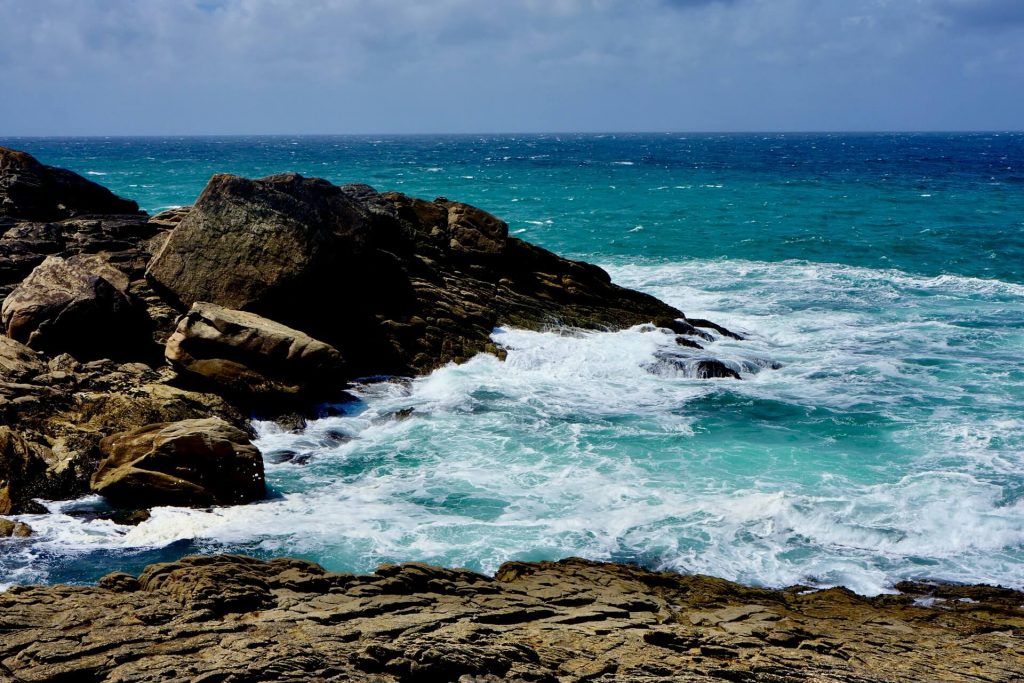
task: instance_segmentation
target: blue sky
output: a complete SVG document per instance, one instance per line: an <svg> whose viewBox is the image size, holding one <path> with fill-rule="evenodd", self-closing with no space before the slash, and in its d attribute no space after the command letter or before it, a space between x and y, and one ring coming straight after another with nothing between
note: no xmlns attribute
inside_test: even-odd
<svg viewBox="0 0 1024 683"><path fill-rule="evenodd" d="M967 130L1024 128L1024 0L301 0L0 0L0 135L515 132L572 131Z"/></svg>

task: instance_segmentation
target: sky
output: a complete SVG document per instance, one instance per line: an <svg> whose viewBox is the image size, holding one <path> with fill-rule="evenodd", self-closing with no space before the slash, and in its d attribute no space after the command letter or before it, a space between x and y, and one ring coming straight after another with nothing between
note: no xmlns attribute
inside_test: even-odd
<svg viewBox="0 0 1024 683"><path fill-rule="evenodd" d="M1024 0L0 0L0 136L65 135L496 133L500 132L1003 130L1024 129Z"/></svg>

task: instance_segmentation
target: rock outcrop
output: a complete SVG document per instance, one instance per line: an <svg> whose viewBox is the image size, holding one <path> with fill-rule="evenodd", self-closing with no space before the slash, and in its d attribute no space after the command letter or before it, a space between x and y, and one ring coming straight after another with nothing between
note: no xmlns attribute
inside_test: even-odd
<svg viewBox="0 0 1024 683"><path fill-rule="evenodd" d="M552 563L507 563L491 578L467 571L414 564L381 567L373 576L332 574L309 562L284 558L267 562L236 556L209 556L150 566L137 577L122 573L107 575L98 586L15 587L0 596L0 681L164 681L457 681L461 683L622 681L650 683L700 681L863 683L946 681L1008 683L1024 677L1024 594L999 588L903 584L901 594L867 599L844 590L761 590L705 576L685 576L573 559Z"/></svg>
<svg viewBox="0 0 1024 683"><path fill-rule="evenodd" d="M150 323L142 309L129 295L129 279L123 272L114 267L102 255L76 255L68 258L49 256L38 266L8 295L0 309L0 319L7 335L31 347L51 354L68 353L80 360L92 360L100 358L126 358L143 355L150 336Z"/></svg>
<svg viewBox="0 0 1024 683"><path fill-rule="evenodd" d="M0 147L0 216L37 221L50 221L91 214L136 214L140 210L136 202L119 198L107 189L75 173L65 169L44 165L27 153Z"/></svg>
<svg viewBox="0 0 1024 683"><path fill-rule="evenodd" d="M201 506L215 504L238 504L260 499L265 493L263 462L259 452L251 443L246 433L218 418L209 418L154 424L104 438L100 443L101 461L91 480L91 489L119 505L132 508L144 508L157 505Z"/></svg>
<svg viewBox="0 0 1024 683"><path fill-rule="evenodd" d="M221 391L249 400L277 401L287 397L314 396L336 391L345 384L345 361L336 349L303 333L252 313L232 310L204 302L198 302L179 320L176 330L166 344L166 358L171 365L180 371L202 379Z"/></svg>
<svg viewBox="0 0 1024 683"><path fill-rule="evenodd" d="M662 317L681 317L682 313L650 296L616 286L600 267L568 260L507 235L507 224L480 209L441 198L430 202L395 193L379 193L365 185L334 186L326 181L285 174L254 180L227 175L216 175L149 265L148 276L156 288L184 308L201 301L259 314L298 329L339 349L354 375L408 374L426 371L447 362L464 360L481 351L499 352L489 338L495 326L504 324L535 329L553 324L594 329L620 328Z"/></svg>
<svg viewBox="0 0 1024 683"><path fill-rule="evenodd" d="M5 514L32 513L46 511L33 500L38 497L48 498L55 491L60 491L59 487L54 485L50 470L52 455L46 448L29 442L20 434L7 426L0 426L0 515Z"/></svg>
<svg viewBox="0 0 1024 683"><path fill-rule="evenodd" d="M650 296L615 286L601 268L563 258L509 236L506 223L480 209L442 198L430 202L361 185L335 186L326 181L287 174L256 180L216 175L194 205L147 217L137 206L72 173L46 166L23 153L0 148L0 320L8 337L0 338L0 424L12 426L2 485L12 511L39 510L33 499L71 498L87 492L101 459L100 440L159 423L219 417L245 432L248 415L304 414L314 400L342 398L345 380L368 376L418 373L483 352L503 354L489 336L497 324L537 329L551 324L606 330L664 318L689 335L705 336L678 311ZM260 497L262 489L242 495L175 494L174 500L225 502ZM118 471L149 470L150 485L170 472L139 452L147 467L113 468ZM106 487L108 497L134 506L149 497L137 495Z"/></svg>

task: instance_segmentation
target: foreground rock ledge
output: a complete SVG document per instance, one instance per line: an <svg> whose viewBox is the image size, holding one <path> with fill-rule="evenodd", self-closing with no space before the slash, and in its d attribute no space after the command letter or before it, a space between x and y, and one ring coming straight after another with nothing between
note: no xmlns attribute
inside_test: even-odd
<svg viewBox="0 0 1024 683"><path fill-rule="evenodd" d="M259 680L460 681L857 681L1024 681L1024 594L1005 589L902 584L904 594L866 599L841 588L822 591L754 589L711 577L655 573L632 567L570 559L553 563L507 563L493 577L417 564L383 567L370 577L329 573L313 563L290 559L263 561L237 556L207 556L150 566L139 576L109 574L97 586L16 587L0 597L0 681L255 681Z"/></svg>

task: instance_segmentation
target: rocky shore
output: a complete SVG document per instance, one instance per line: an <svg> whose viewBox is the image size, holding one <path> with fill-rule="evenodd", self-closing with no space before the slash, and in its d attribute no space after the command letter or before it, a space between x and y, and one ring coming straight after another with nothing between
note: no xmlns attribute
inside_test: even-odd
<svg viewBox="0 0 1024 683"><path fill-rule="evenodd" d="M854 682L987 681L1002 683L1024 680L1024 594L1002 589L902 584L903 594L867 599L843 590L760 590L705 576L683 576L570 558L556 563L505 563L492 578L466 571L415 564L382 567L372 576L333 574L305 561L282 559L266 562L238 556L205 556L149 567L139 576L109 574L96 586L15 587L0 597L0 681L313 681L543 681L548 682L623 681Z"/></svg>
<svg viewBox="0 0 1024 683"><path fill-rule="evenodd" d="M344 401L346 383L359 378L415 375L483 353L505 354L490 338L495 326L612 330L638 325L677 342L651 364L711 380L741 381L743 369L724 364L703 347L718 336L741 337L711 321L696 319L650 296L614 285L603 270L510 237L506 223L479 208L442 198L431 201L285 173L256 180L215 175L192 206L148 217L137 205L67 170L46 166L25 153L0 148L0 545L26 542L33 531L15 515L46 512L43 502L99 493L116 508L120 523L145 519L148 506L240 505L265 496L262 458L250 441L254 416L297 427L328 403ZM383 568L371 577L330 574L307 562L217 556L152 566L140 576L110 575L97 586L16 587L0 596L0 681L285 680L704 680L764 681L1021 680L1024 595L997 588L902 585L903 595L864 599L846 591L758 590L707 577L687 577L577 561L506 565L493 577L416 565Z"/></svg>

